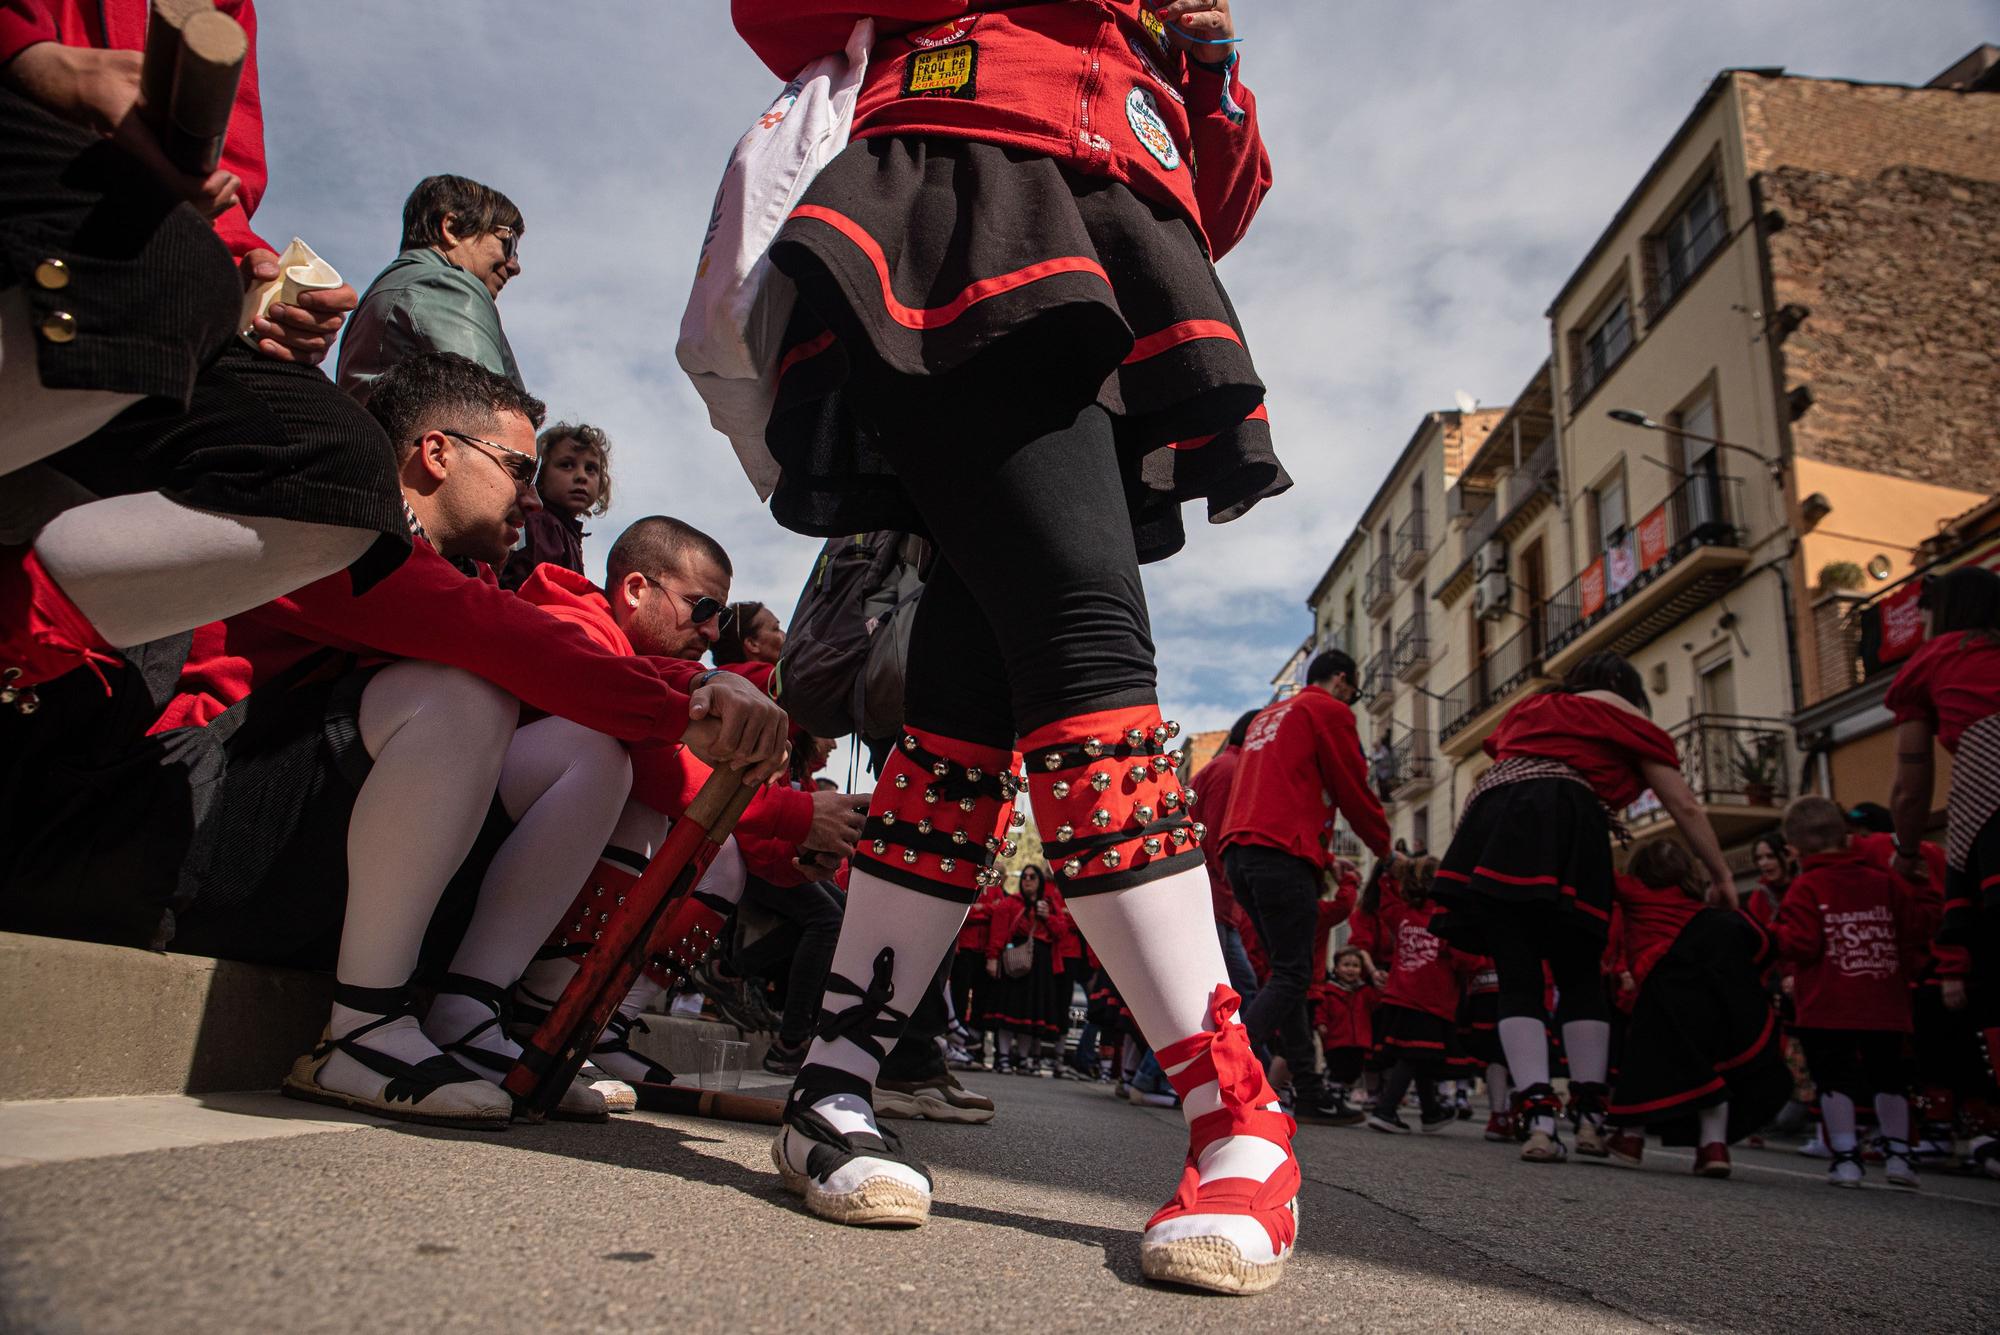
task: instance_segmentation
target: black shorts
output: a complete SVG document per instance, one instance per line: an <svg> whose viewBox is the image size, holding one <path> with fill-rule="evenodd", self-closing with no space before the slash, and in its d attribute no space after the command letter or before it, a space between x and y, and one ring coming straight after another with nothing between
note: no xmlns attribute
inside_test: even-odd
<svg viewBox="0 0 2000 1335"><path fill-rule="evenodd" d="M1909 1036L1899 1031L1800 1029L1795 1031L1806 1059L1808 1070L1822 1099L1829 1093L1841 1093L1862 1104L1879 1094L1906 1095L1912 1083L1912 1064L1908 1056Z"/></svg>
<svg viewBox="0 0 2000 1335"><path fill-rule="evenodd" d="M820 173L772 247L772 263L799 285L767 441L784 473L771 506L780 523L806 534L836 536L882 528L926 531L874 437L885 431L935 442L937 449L1001 449L1066 425L1094 401L1114 420L1140 560L1160 560L1183 545L1179 504L1204 497L1213 523L1232 519L1291 484L1271 448L1263 392L1233 308L1192 226L1171 208L1143 200L1120 182L1078 174L1038 154L963 140L877 136L852 144Z"/></svg>

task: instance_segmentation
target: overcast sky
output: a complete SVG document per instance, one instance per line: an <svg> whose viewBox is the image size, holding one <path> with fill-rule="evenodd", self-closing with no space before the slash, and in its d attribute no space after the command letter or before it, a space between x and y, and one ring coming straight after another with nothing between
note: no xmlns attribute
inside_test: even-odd
<svg viewBox="0 0 2000 1335"><path fill-rule="evenodd" d="M1921 84L2000 28L1995 0L1685 0L1669 5L1451 0L1235 0L1246 82L1255 90L1277 181L1247 239L1221 266L1266 383L1276 445L1298 485L1234 524L1212 529L1190 507L1188 548L1147 572L1168 717L1211 728L1265 699L1268 679L1311 627L1303 601L1424 412L1450 406L1461 388L1489 405L1508 402L1547 353L1541 312L1713 76L1728 66L1780 66L1811 75ZM725 0L339 0L268 0L260 7L262 80L272 183L255 222L278 247L300 234L360 289L395 254L402 198L424 174L456 171L505 190L526 214L523 267L499 305L528 386L559 416L599 423L613 437L616 504L585 545L594 575L623 524L648 513L670 512L714 533L733 554L737 597L767 600L787 616L819 543L781 531L763 510L673 358L672 347L713 191L729 149L778 85L729 29Z"/></svg>

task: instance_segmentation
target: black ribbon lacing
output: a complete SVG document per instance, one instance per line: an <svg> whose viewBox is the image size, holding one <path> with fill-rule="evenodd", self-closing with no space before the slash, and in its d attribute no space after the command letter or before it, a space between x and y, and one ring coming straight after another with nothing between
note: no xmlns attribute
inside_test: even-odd
<svg viewBox="0 0 2000 1335"><path fill-rule="evenodd" d="M893 977L894 949L885 945L875 958L871 979L865 990L843 976L829 973L823 996L851 996L858 999L858 1003L837 1012L823 1006L818 1018L816 1032L818 1037L829 1042L844 1039L879 1060L886 1059L885 1039L892 1042L901 1035L910 1017L888 1006L894 995Z"/></svg>

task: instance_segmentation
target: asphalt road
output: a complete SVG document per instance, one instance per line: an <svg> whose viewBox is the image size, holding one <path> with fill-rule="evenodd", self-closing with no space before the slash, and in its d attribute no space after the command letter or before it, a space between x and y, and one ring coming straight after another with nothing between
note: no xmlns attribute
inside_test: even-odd
<svg viewBox="0 0 2000 1335"><path fill-rule="evenodd" d="M1185 1140L1178 1113L1119 1104L1105 1087L992 1075L972 1082L1001 1100L1000 1116L985 1128L903 1123L940 1182L931 1223L897 1234L840 1229L805 1216L769 1169L767 1128L641 1114L602 1126L548 1125L485 1135L373 1126L0 1170L0 1329L36 1331L315 1330L1062 1331L1415 1330L1990 1331L2000 1327L2000 1183L1935 1174L1920 1195L1827 1189L1812 1162L1779 1152L1745 1152L1730 1182L1693 1180L1682 1156L1634 1172L1598 1165L1526 1166L1464 1122L1436 1137L1391 1138L1361 1129L1304 1128L1303 1243L1278 1291L1246 1300L1158 1290L1138 1275L1137 1229L1174 1183Z"/></svg>

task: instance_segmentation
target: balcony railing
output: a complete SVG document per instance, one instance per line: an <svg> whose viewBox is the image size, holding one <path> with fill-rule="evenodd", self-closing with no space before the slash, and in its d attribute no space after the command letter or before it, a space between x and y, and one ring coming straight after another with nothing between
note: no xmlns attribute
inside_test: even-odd
<svg viewBox="0 0 2000 1335"><path fill-rule="evenodd" d="M1440 741L1448 740L1479 715L1506 698L1537 674L1540 668L1540 657L1530 630L1525 628L1488 654L1468 676L1450 688L1440 706L1438 735Z"/></svg>
<svg viewBox="0 0 2000 1335"><path fill-rule="evenodd" d="M1367 611L1372 615L1378 614L1393 598L1394 588L1391 566L1391 555L1384 551L1368 569L1364 582L1364 600Z"/></svg>
<svg viewBox="0 0 2000 1335"><path fill-rule="evenodd" d="M1697 801L1711 809L1746 808L1766 811L1784 806L1790 795L1787 738L1790 726L1783 720L1719 714L1698 714L1668 731L1679 749L1682 772ZM1656 797L1649 793L1626 810L1632 824L1664 816Z"/></svg>
<svg viewBox="0 0 2000 1335"><path fill-rule="evenodd" d="M1393 549L1394 566L1398 575L1409 576L1427 559L1429 554L1424 513L1417 511L1408 516L1396 530Z"/></svg>
<svg viewBox="0 0 2000 1335"><path fill-rule="evenodd" d="M1585 571L1549 599L1545 609L1545 652L1550 658L1701 547L1739 545L1742 537L1735 518L1740 511L1740 480L1701 472L1687 478L1657 507L1645 515Z"/></svg>
<svg viewBox="0 0 2000 1335"><path fill-rule="evenodd" d="M1386 709L1393 700L1394 679L1390 663L1391 656L1387 651L1374 654L1364 667L1361 688L1369 707L1376 712Z"/></svg>
<svg viewBox="0 0 2000 1335"><path fill-rule="evenodd" d="M1426 617L1420 612L1407 619L1397 630L1394 643L1392 667L1398 677L1407 681L1411 675L1429 666L1430 658Z"/></svg>
<svg viewBox="0 0 2000 1335"><path fill-rule="evenodd" d="M1410 730L1393 739L1387 752L1378 751L1371 762L1372 776L1379 794L1388 800L1409 789L1429 784L1435 775L1435 763L1429 732Z"/></svg>
<svg viewBox="0 0 2000 1335"><path fill-rule="evenodd" d="M1505 491L1506 509L1509 514L1517 510L1558 474L1558 462L1555 436L1551 434L1535 447L1508 479Z"/></svg>

